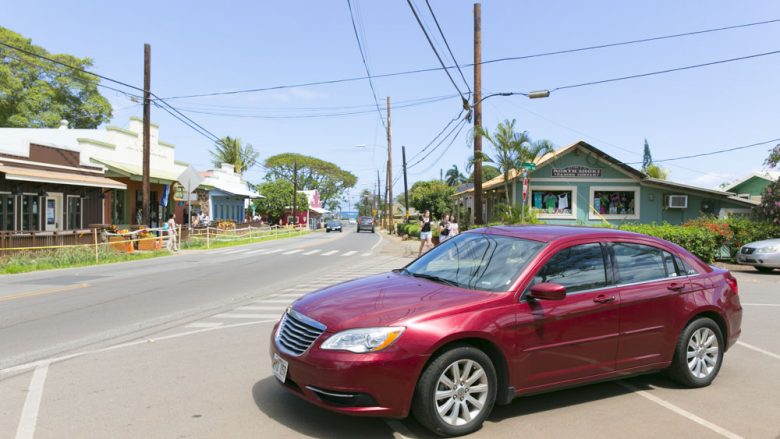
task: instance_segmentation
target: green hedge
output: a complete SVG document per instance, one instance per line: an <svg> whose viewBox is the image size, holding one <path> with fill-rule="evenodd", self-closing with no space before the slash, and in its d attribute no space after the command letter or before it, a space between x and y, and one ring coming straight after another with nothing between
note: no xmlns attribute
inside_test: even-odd
<svg viewBox="0 0 780 439"><path fill-rule="evenodd" d="M397 230L398 236L408 235L411 237L419 238L421 228L420 224L416 222L412 224L397 224ZM433 222L432 225L433 233L433 237L439 237L438 222Z"/></svg>
<svg viewBox="0 0 780 439"><path fill-rule="evenodd" d="M723 241L721 237L705 228L693 226L689 227L674 225L666 223L661 225L653 224L622 224L619 229L643 234L660 238L674 243L686 249L703 260L709 262L714 260Z"/></svg>

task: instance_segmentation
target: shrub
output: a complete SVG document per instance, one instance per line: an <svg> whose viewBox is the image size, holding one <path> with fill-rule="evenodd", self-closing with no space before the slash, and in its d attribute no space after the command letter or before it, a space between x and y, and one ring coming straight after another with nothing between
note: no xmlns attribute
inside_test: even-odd
<svg viewBox="0 0 780 439"><path fill-rule="evenodd" d="M619 229L624 230L631 231L660 238L674 243L686 249L706 262L710 262L714 260L720 247L723 243L723 237L712 231L707 228L693 225L689 226L678 226L665 223L660 225L654 224L632 224L628 223L620 226Z"/></svg>

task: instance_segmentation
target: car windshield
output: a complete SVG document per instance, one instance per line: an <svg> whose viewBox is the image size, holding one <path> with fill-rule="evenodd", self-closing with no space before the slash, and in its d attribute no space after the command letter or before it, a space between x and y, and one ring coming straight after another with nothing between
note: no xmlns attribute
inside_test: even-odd
<svg viewBox="0 0 780 439"><path fill-rule="evenodd" d="M506 292L520 273L545 244L539 242L505 236L473 233L465 233L457 236L436 247L406 267L402 272L408 275L428 279L433 281L464 288L494 292Z"/></svg>

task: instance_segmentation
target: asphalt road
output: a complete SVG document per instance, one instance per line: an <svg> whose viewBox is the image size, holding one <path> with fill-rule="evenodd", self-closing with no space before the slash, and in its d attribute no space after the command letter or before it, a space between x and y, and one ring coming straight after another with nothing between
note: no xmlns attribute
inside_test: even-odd
<svg viewBox="0 0 780 439"><path fill-rule="evenodd" d="M337 415L312 406L285 392L272 376L267 352L271 326L287 304L302 294L328 284L397 267L405 262L398 251L381 250L392 244L387 240L372 250L379 236L346 232L335 237L322 234L240 250L224 250L211 255L188 255L132 266L133 276L124 274L102 285L107 292L71 290L1 302L9 294L4 281L0 298L0 353L16 345L17 357L25 355L24 347L37 352L70 337L112 332L111 320L117 328L167 317L172 321L122 336L129 341L117 344L117 337L59 352L57 357L0 368L0 437L33 437L264 438L427 438L432 437L412 419L393 421ZM712 386L694 390L680 388L657 374L516 399L511 405L497 408L474 438L546 437L675 437L780 438L780 289L780 272L769 275L737 272L744 309L743 332L740 342L727 353L720 374ZM40 341L28 336L14 342L7 334L21 324L48 337ZM146 293L113 286L140 277L153 277ZM78 305L89 296L107 294L105 302L92 297L94 309ZM346 256L320 256L327 249L357 252ZM36 314L30 301L38 302L47 314ZM5 318L13 316L19 323L6 327ZM182 313L222 303L220 308ZM183 259L201 260L202 270ZM102 328L89 332L91 318ZM11 306L23 311L26 317L17 317ZM80 280L97 286L101 279ZM278 247L290 250L267 254ZM102 315L113 311L114 320ZM308 249L286 255L295 248ZM81 320L75 329L65 328ZM171 279L158 287L161 278ZM298 270L284 271L293 264ZM150 313L147 319L134 316ZM372 257L359 257L371 251Z"/></svg>

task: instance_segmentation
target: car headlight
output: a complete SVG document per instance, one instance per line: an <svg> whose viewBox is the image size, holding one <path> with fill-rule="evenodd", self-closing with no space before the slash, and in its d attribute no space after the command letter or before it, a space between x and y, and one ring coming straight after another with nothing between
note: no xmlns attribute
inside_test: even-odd
<svg viewBox="0 0 780 439"><path fill-rule="evenodd" d="M780 246L771 246L767 247L758 248L755 253L760 253L764 254L771 253L776 253L780 252Z"/></svg>
<svg viewBox="0 0 780 439"><path fill-rule="evenodd" d="M321 349L328 350L344 350L356 353L361 353L376 352L386 348L395 342L401 335L404 331L406 327L377 327L375 328L365 328L348 330L337 333L330 337L321 345Z"/></svg>

